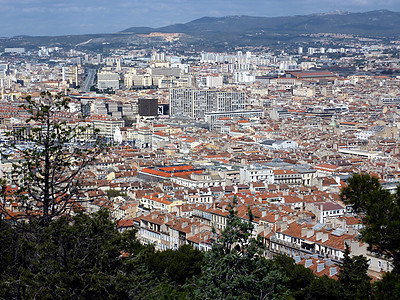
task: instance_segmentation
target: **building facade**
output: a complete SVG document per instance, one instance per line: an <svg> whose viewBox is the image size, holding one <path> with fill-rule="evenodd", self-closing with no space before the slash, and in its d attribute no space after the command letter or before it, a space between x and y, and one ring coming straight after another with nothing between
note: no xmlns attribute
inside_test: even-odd
<svg viewBox="0 0 400 300"><path fill-rule="evenodd" d="M194 119L204 119L205 113L212 112L222 112L242 110L245 108L245 93L243 92L224 91L204 89L182 88L179 88L170 90L170 112L171 116L188 117Z"/></svg>

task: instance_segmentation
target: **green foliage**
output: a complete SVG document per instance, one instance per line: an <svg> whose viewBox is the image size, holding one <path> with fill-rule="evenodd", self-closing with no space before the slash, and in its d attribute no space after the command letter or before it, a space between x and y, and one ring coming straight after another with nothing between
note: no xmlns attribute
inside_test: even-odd
<svg viewBox="0 0 400 300"><path fill-rule="evenodd" d="M350 251L348 245L346 244L343 261L342 267L340 273L338 277L341 287L342 295L343 299L369 299L371 296L371 283L370 285L371 278L367 274L368 267L368 263L367 258L361 255L359 256L350 257Z"/></svg>
<svg viewBox="0 0 400 300"><path fill-rule="evenodd" d="M310 286L308 288L308 294L306 299L315 300L341 300L342 298L340 292L340 286L338 282L333 279L331 279L325 275L318 278L311 282Z"/></svg>
<svg viewBox="0 0 400 300"><path fill-rule="evenodd" d="M126 193L121 192L121 191L111 189L106 191L107 196L109 199L120 196L127 196Z"/></svg>
<svg viewBox="0 0 400 300"><path fill-rule="evenodd" d="M384 274L382 280L375 282L373 288L373 298L378 300L395 299L400 299L400 274L398 273L389 272L389 273Z"/></svg>
<svg viewBox="0 0 400 300"><path fill-rule="evenodd" d="M108 211L102 210L92 215L80 213L72 218L62 217L45 227L36 220L19 228L3 222L0 227L0 295L0 299L142 299L190 299L189 290L183 288L184 283L200 273L203 262L203 253L187 245L181 247L177 250L169 250L162 252L155 251L153 246L142 246L135 238L136 231L118 232L109 217Z"/></svg>
<svg viewBox="0 0 400 300"><path fill-rule="evenodd" d="M149 270L144 262L143 255L145 247L136 242L134 230L120 233L115 229L115 224L109 220L107 211L102 210L92 216L79 214L71 219L63 217L38 231L36 227L42 228L40 224L33 222L22 229L3 225L0 232L0 248L2 255L0 259L0 272L1 276L0 287L0 297L7 299L115 299L142 298L158 298L169 285L167 281L157 277ZM122 251L130 254L124 258L120 257Z"/></svg>
<svg viewBox="0 0 400 300"><path fill-rule="evenodd" d="M177 286L183 285L187 279L189 279L200 274L204 256L203 252L195 249L189 245L183 245L177 250L167 250L160 252L152 252L146 259L146 264L150 270L161 276L166 274Z"/></svg>
<svg viewBox="0 0 400 300"><path fill-rule="evenodd" d="M193 291L193 297L197 299L274 299L283 298L289 294L289 290L285 286L287 279L281 270L271 260L267 260L263 255L263 246L260 240L252 237L253 226L252 223L252 216L249 211L249 221L244 221L238 217L233 205L231 203L226 226L219 241L215 243L210 251L205 254L205 263L203 267L201 275L192 283L194 287Z"/></svg>
<svg viewBox="0 0 400 300"><path fill-rule="evenodd" d="M313 281L316 280L316 276L310 269L306 268L303 265L295 264L295 260L285 255L278 255L274 257L274 263L280 267L283 271L286 277L289 279L287 283L288 288L291 290L292 296L296 299L304 299L308 292L308 288Z"/></svg>
<svg viewBox="0 0 400 300"><path fill-rule="evenodd" d="M364 215L368 212L369 207L373 204L370 199L373 193L374 195L378 192L382 191L378 178L371 176L367 174L354 174L349 180L347 186L342 189L341 194L341 198L346 204L350 204L355 212Z"/></svg>
<svg viewBox="0 0 400 300"><path fill-rule="evenodd" d="M369 244L369 250L378 254L393 259L394 272L400 272L400 191L398 187L397 192L394 196L381 187L377 178L372 177L367 174L356 174L349 179L348 186L344 188L341 193L341 199L347 204L351 204L353 209L361 218L365 227L360 231L362 240Z"/></svg>

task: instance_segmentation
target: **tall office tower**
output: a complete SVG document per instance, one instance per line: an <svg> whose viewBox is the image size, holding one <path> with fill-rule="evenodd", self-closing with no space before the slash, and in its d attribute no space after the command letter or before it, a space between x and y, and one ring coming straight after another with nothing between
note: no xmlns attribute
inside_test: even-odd
<svg viewBox="0 0 400 300"><path fill-rule="evenodd" d="M97 54L97 63L99 63L99 64L103 62L102 55L101 54Z"/></svg>
<svg viewBox="0 0 400 300"><path fill-rule="evenodd" d="M78 66L75 66L74 69L74 81L76 84L76 86L80 85L78 83Z"/></svg>
<svg viewBox="0 0 400 300"><path fill-rule="evenodd" d="M194 119L200 119L204 118L204 114L210 112L222 112L242 110L245 108L245 92L236 92L204 89L184 88L177 88L175 89L171 89L170 94L170 115L178 117L188 117Z"/></svg>
<svg viewBox="0 0 400 300"><path fill-rule="evenodd" d="M62 69L62 81L65 82L66 80L66 74L67 70L66 72L67 67L63 66Z"/></svg>
<svg viewBox="0 0 400 300"><path fill-rule="evenodd" d="M299 47L298 49L298 53L299 55L303 54L303 47Z"/></svg>

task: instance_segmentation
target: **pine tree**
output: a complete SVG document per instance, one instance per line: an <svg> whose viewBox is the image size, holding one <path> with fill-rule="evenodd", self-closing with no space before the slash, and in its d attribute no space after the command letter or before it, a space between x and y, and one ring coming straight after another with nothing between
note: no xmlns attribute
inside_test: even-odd
<svg viewBox="0 0 400 300"><path fill-rule="evenodd" d="M25 97L25 103L21 106L29 116L26 120L26 125L19 130L7 133L12 141L8 149L20 154L13 166L13 172L20 181L16 182L20 188L14 195L14 201L18 202L20 213L16 216L27 220L34 219L39 220L43 225L48 226L51 220L64 214L71 210L78 201L78 194L83 171L96 157L103 149L102 144L97 143L90 148L75 145L72 143L86 133L95 130L90 130L89 126L76 126L68 124L66 119L61 119L58 114L68 112L70 99L60 94L53 95L48 92L42 92L39 100L34 99L30 96ZM7 213L6 205L1 205L3 215ZM20 147L21 138L26 146L24 149Z"/></svg>
<svg viewBox="0 0 400 300"><path fill-rule="evenodd" d="M287 279L282 270L275 265L272 260L268 260L263 256L264 248L260 239L252 237L253 227L252 223L253 217L249 208L249 219L245 221L238 217L234 207L237 203L235 198L232 204L230 204L227 219L226 227L223 231L219 240L215 243L210 251L205 256L205 264L203 267L201 276L194 282L194 296L198 299L275 299L290 295L286 285Z"/></svg>
<svg viewBox="0 0 400 300"><path fill-rule="evenodd" d="M369 245L367 249L381 256L385 256L392 260L394 268L393 272L400 273L400 190L398 186L397 193L393 195L382 187L379 183L378 179L367 174L356 174L349 179L347 187L343 188L341 194L341 198L346 204L351 205L353 210L362 220L364 227L361 231L361 239Z"/></svg>
<svg viewBox="0 0 400 300"><path fill-rule="evenodd" d="M368 267L368 263L367 258L361 255L351 257L349 248L347 244L346 244L343 261L340 272L338 276L339 282L341 286L341 294L344 299L369 299L371 295L371 283L370 285L371 278L367 274Z"/></svg>

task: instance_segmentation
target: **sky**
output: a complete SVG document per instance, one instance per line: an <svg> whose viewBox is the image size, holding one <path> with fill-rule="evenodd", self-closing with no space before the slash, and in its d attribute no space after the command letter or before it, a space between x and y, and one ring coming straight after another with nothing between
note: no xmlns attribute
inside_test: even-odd
<svg viewBox="0 0 400 300"><path fill-rule="evenodd" d="M204 16L217 17L237 15L262 16L268 17L279 16L301 15L315 13L331 12L337 10L356 12L361 12L384 9L400 12L400 0L123 0L0 0L0 9L2 13L0 19L0 37L10 37L20 35L32 35L36 36L55 35L67 35L93 33L114 33L132 27L140 26L159 27L177 23L185 23Z"/></svg>

